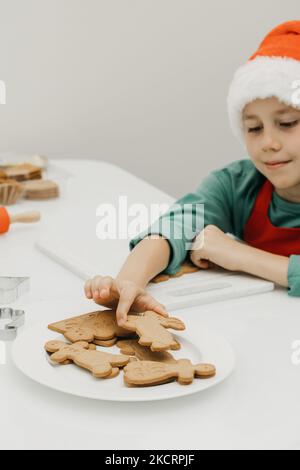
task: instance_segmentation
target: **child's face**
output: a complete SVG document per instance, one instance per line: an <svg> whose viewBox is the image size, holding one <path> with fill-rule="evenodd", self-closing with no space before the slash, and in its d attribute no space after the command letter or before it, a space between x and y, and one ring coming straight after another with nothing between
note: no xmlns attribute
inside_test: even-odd
<svg viewBox="0 0 300 470"><path fill-rule="evenodd" d="M300 203L300 110L281 103L276 97L264 99L258 99L246 105L243 111L244 136L245 136L247 150L256 167L273 185L277 189L279 194L292 196L291 200L298 198Z"/></svg>

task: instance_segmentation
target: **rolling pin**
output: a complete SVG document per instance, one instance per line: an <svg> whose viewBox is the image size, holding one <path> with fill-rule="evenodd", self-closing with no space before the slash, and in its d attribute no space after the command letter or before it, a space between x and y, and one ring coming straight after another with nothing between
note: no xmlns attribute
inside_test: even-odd
<svg viewBox="0 0 300 470"><path fill-rule="evenodd" d="M35 211L33 212L28 212L14 215L10 215L6 209L7 208L1 207L0 208L0 235L6 233L9 229L11 224L14 223L32 223L37 222L40 220L41 216L40 212Z"/></svg>

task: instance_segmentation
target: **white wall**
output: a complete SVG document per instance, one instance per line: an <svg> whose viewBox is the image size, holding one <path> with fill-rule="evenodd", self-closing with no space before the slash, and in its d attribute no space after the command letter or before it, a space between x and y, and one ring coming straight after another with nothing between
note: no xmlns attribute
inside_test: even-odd
<svg viewBox="0 0 300 470"><path fill-rule="evenodd" d="M231 134L227 118L226 97L229 84L236 68L248 59L268 31L283 21L299 19L299 0L253 0L249 2L234 0L204 2L199 0L0 0L0 79L7 83L7 105L0 105L0 152L11 151L25 153L42 153L54 158L94 158L112 162L140 176L176 197L195 189L201 178L211 170L235 159L245 157L244 150Z"/></svg>

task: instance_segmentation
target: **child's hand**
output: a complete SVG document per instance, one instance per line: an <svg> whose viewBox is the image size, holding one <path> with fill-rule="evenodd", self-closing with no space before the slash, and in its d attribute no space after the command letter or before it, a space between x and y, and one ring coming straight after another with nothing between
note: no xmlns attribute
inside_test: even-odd
<svg viewBox="0 0 300 470"><path fill-rule="evenodd" d="M142 288L132 281L121 281L108 276L96 276L85 283L84 289L86 297L94 300L97 304L105 306L116 310L117 322L120 327L126 321L129 310L132 310L136 312L142 312L148 310L154 311L163 316L167 317L168 314L164 306L157 301Z"/></svg>
<svg viewBox="0 0 300 470"><path fill-rule="evenodd" d="M212 263L231 271L240 271L241 248L244 245L238 241L233 239L227 235L217 227L213 225L207 225L196 237L191 248L190 257L191 260L195 265L205 269Z"/></svg>

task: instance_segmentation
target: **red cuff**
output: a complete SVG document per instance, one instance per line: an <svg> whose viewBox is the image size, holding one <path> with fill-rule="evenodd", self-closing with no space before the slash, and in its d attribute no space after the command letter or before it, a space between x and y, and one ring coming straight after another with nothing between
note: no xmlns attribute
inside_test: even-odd
<svg viewBox="0 0 300 470"><path fill-rule="evenodd" d="M9 229L10 223L10 219L7 211L4 207L0 207L0 234L6 233Z"/></svg>

